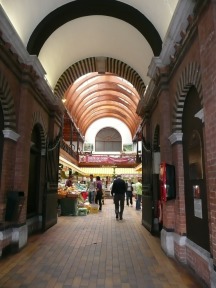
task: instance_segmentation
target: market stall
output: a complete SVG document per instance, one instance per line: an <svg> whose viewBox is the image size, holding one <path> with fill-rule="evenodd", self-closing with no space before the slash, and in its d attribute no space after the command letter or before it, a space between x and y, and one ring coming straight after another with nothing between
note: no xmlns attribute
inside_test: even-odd
<svg viewBox="0 0 216 288"><path fill-rule="evenodd" d="M80 203L84 203L85 199L82 195L83 192L86 198L86 190L84 186L79 184L74 184L73 183L71 187L66 187L60 184L59 183L58 194L58 209L60 210L59 214L63 216L76 216L78 213L78 207Z"/></svg>

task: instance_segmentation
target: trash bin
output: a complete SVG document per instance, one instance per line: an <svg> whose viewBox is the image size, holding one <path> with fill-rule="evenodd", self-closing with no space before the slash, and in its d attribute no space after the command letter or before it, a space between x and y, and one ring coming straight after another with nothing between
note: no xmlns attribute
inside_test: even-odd
<svg viewBox="0 0 216 288"><path fill-rule="evenodd" d="M13 221L17 220L22 209L25 197L24 196L24 192L22 191L9 191L7 195L7 199L5 217L5 221Z"/></svg>
<svg viewBox="0 0 216 288"><path fill-rule="evenodd" d="M64 216L77 216L77 198L71 198L67 197L65 198L64 198L60 200L61 206L61 215Z"/></svg>

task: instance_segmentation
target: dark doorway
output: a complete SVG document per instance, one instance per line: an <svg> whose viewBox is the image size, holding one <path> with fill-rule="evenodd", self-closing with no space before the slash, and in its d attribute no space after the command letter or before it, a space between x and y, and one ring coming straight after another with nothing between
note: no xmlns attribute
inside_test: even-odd
<svg viewBox="0 0 216 288"><path fill-rule="evenodd" d="M153 199L152 180L152 152L150 148L150 143L147 143L145 137L143 137L142 148L142 185L143 189L142 194L142 222L143 226L151 232L153 232L153 211L152 207L153 203Z"/></svg>
<svg viewBox="0 0 216 288"><path fill-rule="evenodd" d="M30 155L29 177L28 195L27 208L27 218L33 217L33 216L37 215L38 211L39 191L40 164L41 152L41 139L39 129L36 125L32 132L31 142Z"/></svg>
<svg viewBox="0 0 216 288"><path fill-rule="evenodd" d="M46 169L45 173L46 175L45 180L46 186L43 197L43 215L42 230L44 231L48 229L57 223L57 206L58 202L57 195L58 186L59 166L59 160L60 142L62 133L61 129L58 135L51 141L47 141L46 156Z"/></svg>
<svg viewBox="0 0 216 288"><path fill-rule="evenodd" d="M204 162L203 128L202 120L195 115L202 109L196 88L192 87L187 95L184 107L183 114L183 151L184 167L185 189L186 220L187 232L187 236L189 239L208 251L210 251L209 237L208 216L206 186L206 180Z"/></svg>
<svg viewBox="0 0 216 288"><path fill-rule="evenodd" d="M0 106L0 174L1 176L2 166L2 160L3 154L4 138L3 132L4 126L4 118L3 111L1 105Z"/></svg>

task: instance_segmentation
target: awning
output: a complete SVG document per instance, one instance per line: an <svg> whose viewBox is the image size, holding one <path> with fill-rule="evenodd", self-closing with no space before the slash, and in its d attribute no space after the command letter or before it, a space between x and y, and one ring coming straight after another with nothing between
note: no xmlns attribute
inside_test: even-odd
<svg viewBox="0 0 216 288"><path fill-rule="evenodd" d="M82 172L82 169L77 166L61 156L59 158L59 163L62 164L67 167L72 169L73 170L74 170L80 174L84 176L87 176L83 170Z"/></svg>
<svg viewBox="0 0 216 288"><path fill-rule="evenodd" d="M113 167L99 167L95 168L91 167L84 167L82 168L81 168L84 173L90 175L88 174L92 174L95 176L111 176L120 174L124 176L125 177L139 177L140 175L139 171L138 173L134 168L117 168L116 166L115 171Z"/></svg>
<svg viewBox="0 0 216 288"><path fill-rule="evenodd" d="M140 163L136 168L135 166L135 171L140 172L141 174L142 170L142 163Z"/></svg>
<svg viewBox="0 0 216 288"><path fill-rule="evenodd" d="M114 167L116 168L110 167L79 167L72 163L63 157L61 155L59 158L59 163L64 165L65 166L74 170L83 176L88 176L91 174L95 175L93 176L98 176L103 177L116 175L120 174L124 176L125 177L140 177L140 176L142 169L140 170L136 170L136 168L120 168Z"/></svg>

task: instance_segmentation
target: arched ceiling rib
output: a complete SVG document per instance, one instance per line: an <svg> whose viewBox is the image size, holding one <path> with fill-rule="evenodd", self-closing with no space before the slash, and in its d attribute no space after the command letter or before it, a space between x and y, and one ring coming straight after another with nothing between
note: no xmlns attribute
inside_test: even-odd
<svg viewBox="0 0 216 288"><path fill-rule="evenodd" d="M114 117L125 123L130 129L132 136L136 131L140 121L136 113L136 106L149 81L148 72L148 67L153 56L159 56L168 27L175 8L179 0L123 0L119 1L113 0L106 1L98 0L80 0L76 1L66 0L0 0L1 5L30 54L37 55L46 73L46 79L57 97L67 99L66 108L79 125L83 135L90 125L96 120L105 117ZM135 91L135 97L111 80L105 84L99 77L95 86L95 91L88 94L87 89L93 84L88 84L82 92L77 93L75 88L79 77L92 72L99 72L99 76L117 77L121 77L132 83L133 89L126 83L127 89Z"/></svg>
<svg viewBox="0 0 216 288"><path fill-rule="evenodd" d="M129 127L132 135L136 132L136 129L140 122L140 119L136 113L136 108L140 97L135 88L126 81L122 81L122 78L116 76L116 75L108 73L103 74L91 73L79 79L68 89L64 96L66 101L65 105L70 114L73 115L73 120L80 129L80 132L84 135L88 126L92 123L92 119L96 120L105 117L111 116L116 118L121 117L122 121Z"/></svg>
<svg viewBox="0 0 216 288"><path fill-rule="evenodd" d="M27 45L27 49L29 53L35 55L39 55L40 50L44 43L51 34L57 29L61 26L70 21L77 18L92 15L102 15L109 16L120 19L130 24L136 28L143 36L149 43L155 56L159 56L162 46L162 42L159 34L152 23L139 11L133 7L124 3L114 0L105 1L97 0L80 0L78 1L73 1L62 6L56 9L49 14L41 21L32 34Z"/></svg>
<svg viewBox="0 0 216 288"><path fill-rule="evenodd" d="M129 99L125 99L124 95L117 95L119 94L111 95L110 93L108 96L105 90L104 94L106 95L102 95L95 97L90 98L92 99L89 101L87 100L77 107L77 112L73 115L75 120L78 116L78 111L82 116L82 112L83 114L85 110L93 109L92 108L93 103L101 103L98 105L103 105L103 103L109 103L111 100L114 104L116 101L121 104L119 105L124 105L128 109L132 109L135 111L137 106L131 101ZM113 99L115 96L116 100L114 101ZM95 102L91 101L92 100L95 100L93 101Z"/></svg>
<svg viewBox="0 0 216 288"><path fill-rule="evenodd" d="M115 59L101 57L98 59L94 58L82 60L68 68L59 79L54 90L56 95L67 100L65 105L72 116L76 124L80 129L82 135L84 135L88 126L82 125L82 123L90 123L91 116L95 113L94 118L96 120L102 117L106 117L108 112L112 117L116 117L116 107L118 107L119 112L124 113L123 121L130 129L132 135L135 133L140 120L136 113L136 106L139 102L140 96L144 93L145 85L140 76L130 67L124 63ZM76 83L76 80L90 72L94 72L100 70L101 74L93 73L83 81L79 82L79 87ZM91 78L91 83L76 91L85 82L90 81ZM122 82L121 77L125 79L135 87L129 87L127 82ZM106 104L110 105L103 110L104 114L99 113ZM106 101L104 100L104 96L106 96ZM89 106L85 104L89 102ZM89 121L85 120L89 117ZM109 106L110 111L107 110ZM71 83L75 83L72 86ZM109 100L107 97L109 94Z"/></svg>
<svg viewBox="0 0 216 288"><path fill-rule="evenodd" d="M103 73L107 72L115 74L120 77L124 78L134 86L139 94L143 95L145 88L145 84L141 78L136 71L134 71L131 67L119 60L110 58L102 57L98 60L94 57L88 58L80 61L71 66L62 74L57 83L54 90L56 96L62 98L69 86L80 77L91 72L98 72L97 65L97 61L104 61Z"/></svg>
<svg viewBox="0 0 216 288"><path fill-rule="evenodd" d="M77 1L67 0L16 0L0 0L2 6L9 19L14 26L22 41L30 54L37 55L47 74L46 78L53 90L59 78L69 66L83 59L104 56L119 60L124 62L138 72L147 86L149 80L147 72L152 56L159 56L164 38L176 6L179 0L123 0L119 1L113 0L106 1L96 0L81 0ZM83 32L88 30L90 25L90 31L87 35ZM91 25L93 22L97 26ZM87 37L87 42L83 41Z"/></svg>
<svg viewBox="0 0 216 288"><path fill-rule="evenodd" d="M130 126L130 130L132 135L134 135L138 123L136 123L133 119L134 114L126 109L118 106L117 104L112 105L112 103L109 103L109 105L106 105L102 103L100 106L95 105L93 108L93 112L91 111L86 111L84 114L83 112L82 121L79 119L78 123L79 127L83 127L82 126L82 123L88 123L93 115L95 120L101 118L108 117L117 117L118 115L122 115L123 122L128 126ZM83 132L85 135L86 129L83 125L84 129L83 130L80 128Z"/></svg>

